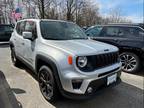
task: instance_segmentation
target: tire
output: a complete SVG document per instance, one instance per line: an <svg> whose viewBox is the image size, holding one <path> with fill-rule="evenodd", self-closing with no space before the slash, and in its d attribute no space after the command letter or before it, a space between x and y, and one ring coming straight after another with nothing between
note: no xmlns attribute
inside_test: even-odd
<svg viewBox="0 0 144 108"><path fill-rule="evenodd" d="M11 58L13 65L17 67L20 66L21 62L20 61L16 56L15 51L13 46L11 49Z"/></svg>
<svg viewBox="0 0 144 108"><path fill-rule="evenodd" d="M140 62L140 58L135 54L131 52L124 52L120 54L120 58L122 63L122 71L129 73L134 73L139 71L140 69L141 63Z"/></svg>
<svg viewBox="0 0 144 108"><path fill-rule="evenodd" d="M52 70L48 67L46 66L42 66L39 70L38 78L40 90L45 99L50 102L55 102L55 101L57 98L58 94L56 93L58 93L55 80L53 74Z"/></svg>

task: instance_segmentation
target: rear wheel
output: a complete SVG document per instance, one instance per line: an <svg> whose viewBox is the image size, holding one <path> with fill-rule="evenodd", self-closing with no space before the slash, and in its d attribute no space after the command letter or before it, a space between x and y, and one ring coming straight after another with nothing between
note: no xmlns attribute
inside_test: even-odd
<svg viewBox="0 0 144 108"><path fill-rule="evenodd" d="M132 73L137 72L140 68L140 61L139 57L135 54L130 52L122 52L124 53L120 54L120 58L122 63L122 70L125 72Z"/></svg>
<svg viewBox="0 0 144 108"><path fill-rule="evenodd" d="M39 71L39 77L38 75L39 79L39 84L41 92L45 99L49 101L50 102L54 102L56 100L57 96L57 92L56 85L52 71L49 67L45 66L42 66Z"/></svg>

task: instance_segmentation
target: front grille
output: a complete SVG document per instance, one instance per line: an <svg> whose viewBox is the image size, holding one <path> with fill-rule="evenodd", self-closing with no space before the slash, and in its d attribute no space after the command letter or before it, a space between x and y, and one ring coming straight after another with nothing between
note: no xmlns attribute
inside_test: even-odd
<svg viewBox="0 0 144 108"><path fill-rule="evenodd" d="M99 68L103 67L114 64L114 63L118 62L118 53L107 53L109 54L96 55L95 57L96 65L95 63L95 68Z"/></svg>
<svg viewBox="0 0 144 108"><path fill-rule="evenodd" d="M119 62L119 53L117 52L113 52L111 53L101 54L99 55L87 56L88 62L87 66L86 66L83 68L78 68L82 71L87 72L95 71L94 70L102 68L108 66L112 65L118 62Z"/></svg>

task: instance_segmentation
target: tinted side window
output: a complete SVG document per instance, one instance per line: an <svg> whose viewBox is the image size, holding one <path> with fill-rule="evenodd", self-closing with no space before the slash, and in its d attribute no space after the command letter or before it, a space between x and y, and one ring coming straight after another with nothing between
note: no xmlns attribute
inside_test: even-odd
<svg viewBox="0 0 144 108"><path fill-rule="evenodd" d="M108 27L106 30L106 35L109 36L114 36L118 35L118 33L119 29L117 28L112 27Z"/></svg>
<svg viewBox="0 0 144 108"><path fill-rule="evenodd" d="M36 25L36 23L32 21L27 21L25 27L25 31L30 32L32 32L33 36L37 36Z"/></svg>
<svg viewBox="0 0 144 108"><path fill-rule="evenodd" d="M4 27L5 26L0 26L0 34L4 33L4 29L5 31Z"/></svg>
<svg viewBox="0 0 144 108"><path fill-rule="evenodd" d="M12 32L13 30L14 29L10 26L5 26L5 32Z"/></svg>
<svg viewBox="0 0 144 108"><path fill-rule="evenodd" d="M22 22L17 23L16 30L18 34L22 36L22 32L24 31L25 26L25 22L24 21Z"/></svg>
<svg viewBox="0 0 144 108"><path fill-rule="evenodd" d="M103 31L101 33L102 36L117 37L121 37L125 36L125 30L121 27L105 27Z"/></svg>
<svg viewBox="0 0 144 108"><path fill-rule="evenodd" d="M91 37L95 36L99 36L100 33L103 27L95 27L93 28L92 28L86 31L86 34Z"/></svg>
<svg viewBox="0 0 144 108"><path fill-rule="evenodd" d="M140 28L134 27L128 27L127 30L127 32L126 32L128 36L135 36L133 37L137 36L141 36L144 32L144 30L143 32Z"/></svg>
<svg viewBox="0 0 144 108"><path fill-rule="evenodd" d="M20 33L20 23L21 22L17 23L16 27L16 31L19 35Z"/></svg>

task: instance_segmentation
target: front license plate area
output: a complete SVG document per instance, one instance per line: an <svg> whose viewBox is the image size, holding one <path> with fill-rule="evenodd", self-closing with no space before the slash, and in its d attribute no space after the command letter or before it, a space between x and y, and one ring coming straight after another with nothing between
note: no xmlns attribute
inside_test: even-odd
<svg viewBox="0 0 144 108"><path fill-rule="evenodd" d="M117 78L117 74L116 73L107 77L107 85L109 85L115 82L116 82Z"/></svg>

